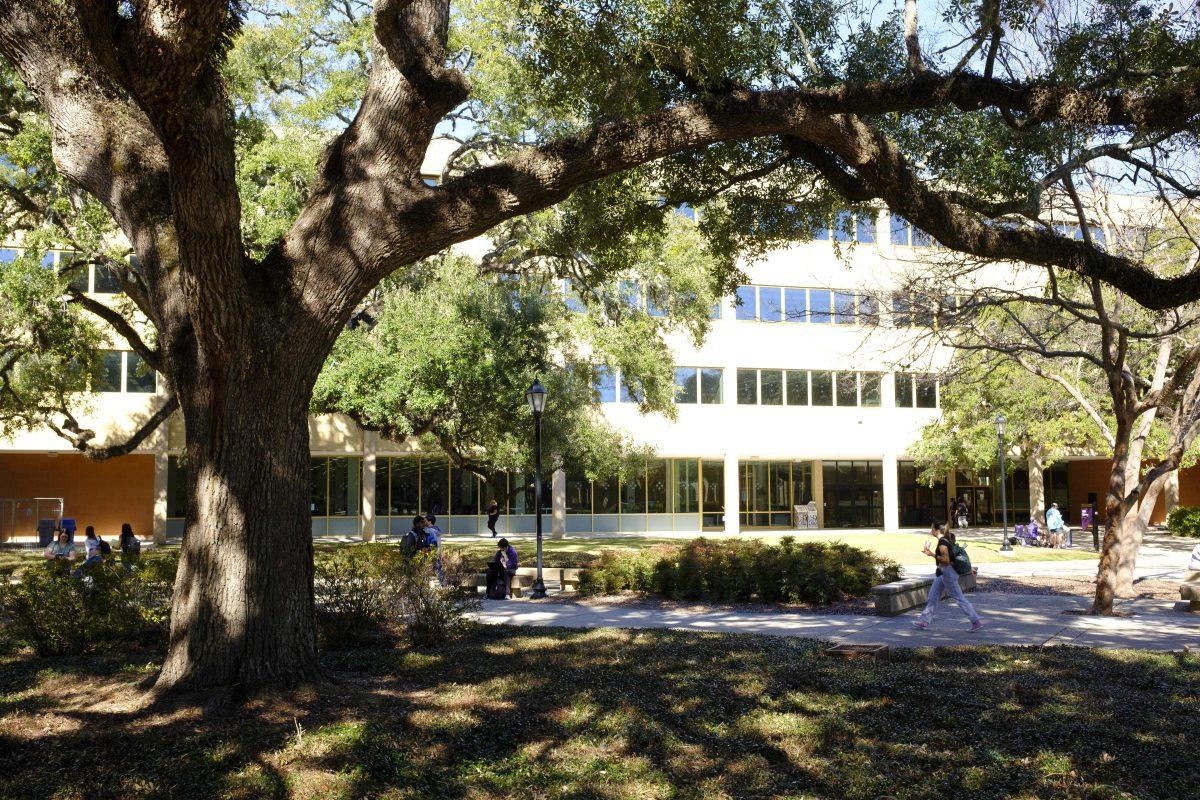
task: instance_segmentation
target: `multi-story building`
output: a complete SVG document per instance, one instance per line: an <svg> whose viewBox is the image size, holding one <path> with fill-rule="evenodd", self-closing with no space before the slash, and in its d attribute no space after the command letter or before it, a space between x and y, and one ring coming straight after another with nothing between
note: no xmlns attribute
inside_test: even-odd
<svg viewBox="0 0 1200 800"><path fill-rule="evenodd" d="M894 300L882 308L872 287L881 287L935 246L927 235L884 211L839 223L817 240L781 249L745 269L750 282L721 304L705 342L697 347L683 334L669 339L677 361L678 419L642 414L615 374L606 375L596 387L607 417L658 453L640 477L594 481L559 472L547 483L542 501L554 533L708 531L729 533L794 527L797 508L815 504L816 527L894 530L944 519L949 499L967 495L975 524L999 522L999 492L995 475L956 471L931 487L921 483L908 455L923 426L939 415L938 372L950 359L946 350L924 350L916 368L896 369L898 348L923 324L918 307ZM0 443L0 537L31 536L38 516L52 515L60 498L63 515L110 532L126 521L161 539L182 535L185 500L182 423L175 418L133 454L101 463L87 460L48 430L19 435ZM341 416L311 418L313 533L370 537L406 531L413 513L433 510L450 534L486 532L483 516L490 490L473 475L451 467L444 458L379 438ZM132 429L162 402L163 386L133 352L117 343L103 356L95 408L86 421L103 436ZM1082 505L1102 500L1109 464L1102 458L1080 456L1056 463L1045 473L1046 503L1054 499L1074 522ZM504 499L503 531L532 532L535 501L530 490ZM1028 519L1030 505L1028 471L1021 465L1008 479L1009 519ZM78 284L99 299L114 298L120 286L95 268ZM1200 503L1200 472L1184 470L1177 500ZM12 260L16 250L0 249L0 260Z"/></svg>

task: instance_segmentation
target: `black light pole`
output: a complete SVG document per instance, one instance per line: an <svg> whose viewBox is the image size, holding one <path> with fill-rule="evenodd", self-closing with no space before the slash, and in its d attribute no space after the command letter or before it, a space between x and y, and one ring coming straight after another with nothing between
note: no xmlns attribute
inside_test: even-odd
<svg viewBox="0 0 1200 800"><path fill-rule="evenodd" d="M1005 446L1004 436L1006 428L1006 419L1001 413L995 420L998 436L998 446L999 458L1002 514L1003 524L1003 537L1000 552L1005 553L1011 553L1012 549L1009 541L1007 523L1006 471L1004 454Z"/></svg>
<svg viewBox="0 0 1200 800"><path fill-rule="evenodd" d="M542 475L541 452L541 422L546 400L546 389L536 378L526 395L533 414L535 423L535 504L536 508L535 523L537 555L537 575L531 596L534 600L547 597L543 577L542 536Z"/></svg>

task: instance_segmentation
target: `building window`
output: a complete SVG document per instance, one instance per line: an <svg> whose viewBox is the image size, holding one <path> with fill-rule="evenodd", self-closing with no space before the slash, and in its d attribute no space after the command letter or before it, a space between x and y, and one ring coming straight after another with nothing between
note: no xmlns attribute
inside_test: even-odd
<svg viewBox="0 0 1200 800"><path fill-rule="evenodd" d="M753 369L737 369L737 404L758 404L758 371Z"/></svg>
<svg viewBox="0 0 1200 800"><path fill-rule="evenodd" d="M926 375L918 375L915 380L916 398L916 407L920 408L933 409L938 407L937 396L937 381L935 377Z"/></svg>
<svg viewBox="0 0 1200 800"><path fill-rule="evenodd" d="M810 373L811 387L811 405L816 406L833 406L833 373L826 371L814 371Z"/></svg>
<svg viewBox="0 0 1200 800"><path fill-rule="evenodd" d="M793 506L805 504L812 500L811 489L812 485L811 466L810 462L767 461L739 462L739 492L741 504L741 524L746 528L790 527Z"/></svg>
<svg viewBox="0 0 1200 800"><path fill-rule="evenodd" d="M809 311L808 318L811 323L827 324L832 322L832 313L831 292L827 290L810 289L808 293L809 297Z"/></svg>
<svg viewBox="0 0 1200 800"><path fill-rule="evenodd" d="M77 268L72 269L71 265L78 260L78 254L73 252L59 252L57 268L60 274L66 274L70 269L70 278L68 284L70 288L81 293L89 293L91 289L91 263L84 263ZM48 258L53 258L52 254L47 254Z"/></svg>
<svg viewBox="0 0 1200 800"><path fill-rule="evenodd" d="M701 404L719 404L723 402L722 392L723 370L719 368L700 368L701 394Z"/></svg>
<svg viewBox="0 0 1200 800"><path fill-rule="evenodd" d="M126 367L125 391L132 393L152 393L156 391L156 373L138 354L131 351L125 351Z"/></svg>
<svg viewBox="0 0 1200 800"><path fill-rule="evenodd" d="M168 456L167 496L167 517L174 518L186 517L187 503L187 475L185 462L178 456Z"/></svg>
<svg viewBox="0 0 1200 800"><path fill-rule="evenodd" d="M122 387L122 351L106 350L98 352L93 366L92 381L92 390L98 392L120 392Z"/></svg>
<svg viewBox="0 0 1200 800"><path fill-rule="evenodd" d="M735 312L735 318L739 320L753 320L757 319L757 295L756 288L752 286L739 286L736 291L737 304Z"/></svg>
<svg viewBox="0 0 1200 800"><path fill-rule="evenodd" d="M420 512L420 459L416 457L404 457L400 458L391 458L388 483L390 494L386 507L391 516L411 517Z"/></svg>
<svg viewBox="0 0 1200 800"><path fill-rule="evenodd" d="M699 494L700 490L699 479L699 461L695 459L674 459L670 461L672 473L671 483L673 494L673 513L681 514L686 513L697 513L699 509Z"/></svg>
<svg viewBox="0 0 1200 800"><path fill-rule="evenodd" d="M12 248L0 248L0 263L12 263L19 257L19 251Z"/></svg>
<svg viewBox="0 0 1200 800"><path fill-rule="evenodd" d="M697 383L698 369L691 367L677 367L674 372L675 400L676 404L697 404L699 395Z"/></svg>
<svg viewBox="0 0 1200 800"><path fill-rule="evenodd" d="M450 515L460 515L469 516L479 514L478 495L478 477L471 472L457 467L451 467L450 482L451 493L449 511Z"/></svg>
<svg viewBox="0 0 1200 800"><path fill-rule="evenodd" d="M759 295L760 320L766 322L779 322L784 319L783 292L782 287L760 287Z"/></svg>
<svg viewBox="0 0 1200 800"><path fill-rule="evenodd" d="M94 269L94 284L93 293L117 294L123 292L119 274L113 269L106 265L96 265Z"/></svg>
<svg viewBox="0 0 1200 800"><path fill-rule="evenodd" d="M593 388L596 393L598 401L602 403L611 403L617 401L616 382L616 371L606 367L599 367L595 370L593 382Z"/></svg>
<svg viewBox="0 0 1200 800"><path fill-rule="evenodd" d="M639 404L643 402L644 394L640 385L622 373L620 383L620 395L622 403L632 403Z"/></svg>
<svg viewBox="0 0 1200 800"><path fill-rule="evenodd" d="M879 373L869 372L859 373L859 381L861 397L860 404L865 407L879 407L882 405L881 400L881 385L882 375Z"/></svg>
<svg viewBox="0 0 1200 800"><path fill-rule="evenodd" d="M851 372L840 372L835 375L837 406L858 406L858 392L856 374Z"/></svg>
<svg viewBox="0 0 1200 800"><path fill-rule="evenodd" d="M668 482L668 461L664 459L650 459L647 465L646 474L646 499L647 503L646 512L651 513L667 513L669 509L670 490Z"/></svg>
<svg viewBox="0 0 1200 800"><path fill-rule="evenodd" d="M659 287L651 286L647 288L646 296L647 300L647 312L651 317L664 318L668 316L668 303L666 291Z"/></svg>
<svg viewBox="0 0 1200 800"><path fill-rule="evenodd" d="M784 288L784 319L789 322L805 322L807 318L807 291L802 288Z"/></svg>
<svg viewBox="0 0 1200 800"><path fill-rule="evenodd" d="M620 514L646 514L646 476L643 471L632 475L621 482L620 501Z"/></svg>
<svg viewBox="0 0 1200 800"><path fill-rule="evenodd" d="M715 528L723 526L724 520L724 464L719 461L701 460L701 524L703 528Z"/></svg>
<svg viewBox="0 0 1200 800"><path fill-rule="evenodd" d="M914 407L913 378L912 374L900 373L896 373L894 380L895 407L910 408Z"/></svg>
<svg viewBox="0 0 1200 800"><path fill-rule="evenodd" d="M760 395L760 401L762 405L782 405L784 398L783 371L765 369L760 371L759 381Z"/></svg>
<svg viewBox="0 0 1200 800"><path fill-rule="evenodd" d="M825 461L823 465L824 521L825 527L868 528L881 527L883 523L882 486L882 461Z"/></svg>
<svg viewBox="0 0 1200 800"><path fill-rule="evenodd" d="M575 475L568 473L565 480L565 514L592 514L592 509L591 483L585 476Z"/></svg>
<svg viewBox="0 0 1200 800"><path fill-rule="evenodd" d="M895 213L890 213L890 221L891 243L895 245L918 247L932 247L937 246L930 234L913 225L903 217Z"/></svg>
<svg viewBox="0 0 1200 800"><path fill-rule="evenodd" d="M944 521L948 512L947 484L944 478L930 486L918 480L919 474L914 462L902 462L898 462L898 499L900 524L905 527L928 526L937 521Z"/></svg>
<svg viewBox="0 0 1200 800"><path fill-rule="evenodd" d="M787 370L786 375L786 405L805 406L809 404L808 372L803 370Z"/></svg>
<svg viewBox="0 0 1200 800"><path fill-rule="evenodd" d="M834 299L835 322L842 324L853 324L856 320L856 294L849 292L834 292Z"/></svg>
<svg viewBox="0 0 1200 800"><path fill-rule="evenodd" d="M593 491L594 513L610 515L620 513L620 484L616 477L600 479L593 482Z"/></svg>
<svg viewBox="0 0 1200 800"><path fill-rule="evenodd" d="M635 310L641 309L642 305L642 293L641 288L637 282L632 280L623 280L619 282L619 296L622 303L629 308Z"/></svg>

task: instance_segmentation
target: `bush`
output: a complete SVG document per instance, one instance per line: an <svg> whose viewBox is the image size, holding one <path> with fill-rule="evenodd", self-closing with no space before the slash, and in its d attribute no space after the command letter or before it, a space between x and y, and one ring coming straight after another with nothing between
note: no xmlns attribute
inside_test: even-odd
<svg viewBox="0 0 1200 800"><path fill-rule="evenodd" d="M316 560L315 567L315 588L318 634L323 646L337 648L386 641L405 636L414 644L421 646L437 645L446 640L466 623L468 614L479 602L458 588L462 560L449 553L443 556L444 587L435 580L436 555L430 551L407 556L397 547L378 544L365 544L339 549Z"/></svg>
<svg viewBox="0 0 1200 800"><path fill-rule="evenodd" d="M1173 535L1187 537L1200 537L1200 507L1180 506L1173 510L1168 517L1168 532Z"/></svg>
<svg viewBox="0 0 1200 800"><path fill-rule="evenodd" d="M786 536L777 547L757 541L716 541L700 538L677 547L663 547L642 551L606 551L581 576L580 593L595 595L631 589L679 599L721 602L798 602L824 605L851 597L865 597L873 585L898 579L901 570L897 564L874 553L842 543L797 543Z"/></svg>
<svg viewBox="0 0 1200 800"><path fill-rule="evenodd" d="M85 567L81 578L74 578L62 563L48 563L25 569L16 582L0 585L0 618L4 621L7 637L16 642L30 646L40 655L80 654L115 642L161 644L165 641L170 611L170 596L178 557L165 554L146 555L136 567L131 568L113 559Z"/></svg>

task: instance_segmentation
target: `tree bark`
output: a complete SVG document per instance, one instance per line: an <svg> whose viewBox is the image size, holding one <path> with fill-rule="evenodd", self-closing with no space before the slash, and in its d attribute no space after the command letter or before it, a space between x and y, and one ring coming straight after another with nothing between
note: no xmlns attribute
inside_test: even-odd
<svg viewBox="0 0 1200 800"><path fill-rule="evenodd" d="M1034 445L1031 450L1028 465L1030 504L1030 516L1041 527L1045 528L1045 505L1044 468L1043 464L1044 448L1040 445Z"/></svg>
<svg viewBox="0 0 1200 800"><path fill-rule="evenodd" d="M1115 427L1116 444L1113 454L1109 486L1105 496L1106 521L1097 575L1095 596L1091 612L1095 614L1110 615L1113 610L1113 602L1118 590L1117 566L1121 561L1126 544L1122 536L1122 522L1126 508L1124 503L1126 471L1129 451L1130 421L1118 415Z"/></svg>
<svg viewBox="0 0 1200 800"><path fill-rule="evenodd" d="M1155 480L1147 490L1129 510L1122 521L1122 537L1125 543L1116 566L1116 596L1126 598L1135 596L1134 581L1136 562L1142 541L1158 498L1171 475L1176 475L1178 471L1173 471Z"/></svg>
<svg viewBox="0 0 1200 800"><path fill-rule="evenodd" d="M188 493L187 523L174 590L168 654L155 689L188 691L213 687L288 686L321 678L315 643L310 492L308 400L326 348L269 359L245 354L224 364L233 368L226 382L219 371L201 368L178 387L185 421Z"/></svg>

